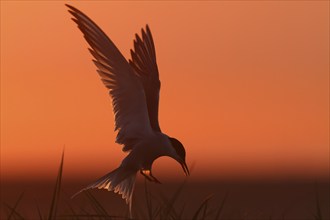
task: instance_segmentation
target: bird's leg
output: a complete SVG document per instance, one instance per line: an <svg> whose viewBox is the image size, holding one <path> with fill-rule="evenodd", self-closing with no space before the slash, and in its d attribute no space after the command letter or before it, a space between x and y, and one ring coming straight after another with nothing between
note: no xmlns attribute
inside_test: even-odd
<svg viewBox="0 0 330 220"><path fill-rule="evenodd" d="M161 183L157 178L153 176L151 172L150 173L150 177L154 179L153 180L157 183L161 184Z"/></svg>
<svg viewBox="0 0 330 220"><path fill-rule="evenodd" d="M140 172L143 176L149 180L149 181L154 182L161 184L161 182L156 178L152 175L151 170L142 170L144 169L140 170Z"/></svg>
<svg viewBox="0 0 330 220"><path fill-rule="evenodd" d="M153 180L154 179L150 178L149 173L150 175L150 171L149 170L145 170L141 169L140 172L145 178L151 182L153 182Z"/></svg>

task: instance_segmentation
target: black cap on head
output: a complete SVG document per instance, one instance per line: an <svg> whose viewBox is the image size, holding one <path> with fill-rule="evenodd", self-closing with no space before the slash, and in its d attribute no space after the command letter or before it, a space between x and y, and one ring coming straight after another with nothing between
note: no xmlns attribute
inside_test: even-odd
<svg viewBox="0 0 330 220"><path fill-rule="evenodd" d="M173 147L180 158L184 161L185 159L186 153L184 147L181 142L174 138L169 137L170 140Z"/></svg>
<svg viewBox="0 0 330 220"><path fill-rule="evenodd" d="M190 173L185 161L186 154L185 149L181 142L174 138L169 137L169 139L171 142L171 143L177 154L181 160L182 161L178 161L181 165L186 175L189 176L190 174Z"/></svg>

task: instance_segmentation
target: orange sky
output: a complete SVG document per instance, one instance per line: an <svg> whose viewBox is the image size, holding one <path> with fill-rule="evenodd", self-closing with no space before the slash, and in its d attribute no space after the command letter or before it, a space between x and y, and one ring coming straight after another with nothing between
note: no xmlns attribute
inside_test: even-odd
<svg viewBox="0 0 330 220"><path fill-rule="evenodd" d="M317 177L329 175L329 1L253 2L100 2L92 3L84 1L71 3L91 17L112 39L124 55L128 58L134 35L148 22L154 37L162 85L160 105L160 124L163 132L178 138L185 145L188 156L188 164L196 163L192 178L211 177L281 177L308 176ZM62 149L65 144L65 175L95 179L116 167L125 155L114 142L115 135L111 103L105 88L99 79L82 35L73 22L63 2L53 1L45 2L1 1L1 174L3 178L55 177ZM154 164L154 174L162 179L167 176L183 178L182 170L176 162L168 158L162 158Z"/></svg>

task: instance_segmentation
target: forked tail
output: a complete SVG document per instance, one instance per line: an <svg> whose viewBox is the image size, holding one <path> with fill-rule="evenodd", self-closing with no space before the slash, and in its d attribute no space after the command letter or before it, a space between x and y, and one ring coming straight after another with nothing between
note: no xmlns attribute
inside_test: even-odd
<svg viewBox="0 0 330 220"><path fill-rule="evenodd" d="M132 219L132 199L135 183L136 175L136 171L133 171L128 169L124 167L118 167L118 168L107 174L85 188L81 190L72 196L72 198L74 197L83 191L90 189L98 188L99 189L106 189L109 191L113 191L116 193L120 194L122 198L126 200L126 202L129 206L130 219L131 217Z"/></svg>

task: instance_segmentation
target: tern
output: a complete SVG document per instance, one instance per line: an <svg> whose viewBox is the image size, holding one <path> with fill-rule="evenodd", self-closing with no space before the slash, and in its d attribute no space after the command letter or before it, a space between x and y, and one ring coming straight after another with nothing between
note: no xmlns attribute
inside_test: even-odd
<svg viewBox="0 0 330 220"><path fill-rule="evenodd" d="M129 212L131 217L132 199L137 171L140 172L147 180L157 183L161 183L152 173L152 165L155 160L162 156L168 156L180 163L185 174L189 176L189 170L186 164L186 152L184 147L180 141L161 132L158 120L158 114L160 85L159 74L156 59L156 55L154 43L149 26L141 29L141 37L135 33L134 49L130 50L131 54L131 59L127 61L115 45L105 33L87 16L79 10L72 6L66 4L70 12L73 16L72 20L76 23L83 34L90 47L89 50L93 57L93 61L97 68L97 71L102 81L108 90L112 101L113 110L115 118L115 130L117 134L115 142L123 146L122 150L129 153L123 160L119 167L99 179L95 182L78 192L77 194L85 190L94 188L105 189L119 193L129 206Z"/></svg>

